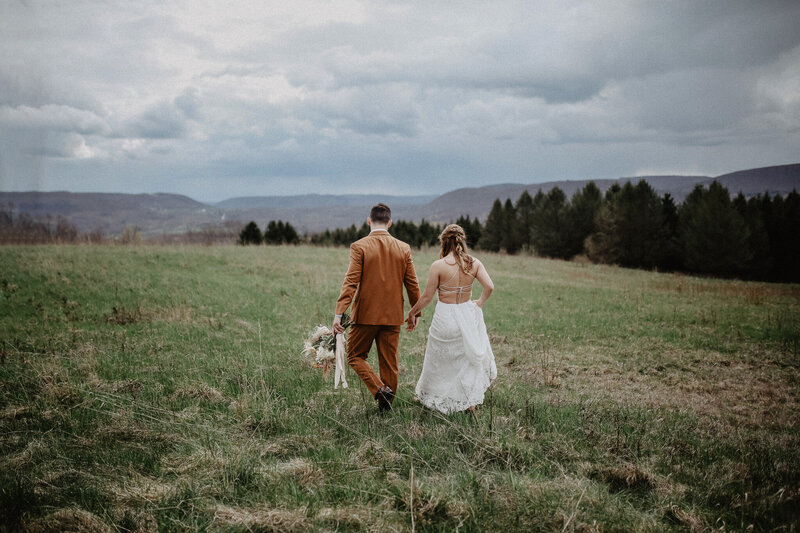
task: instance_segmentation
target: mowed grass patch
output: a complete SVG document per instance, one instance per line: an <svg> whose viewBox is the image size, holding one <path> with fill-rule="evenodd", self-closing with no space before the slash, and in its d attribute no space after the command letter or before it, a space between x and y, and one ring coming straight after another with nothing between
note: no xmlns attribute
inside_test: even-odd
<svg viewBox="0 0 800 533"><path fill-rule="evenodd" d="M349 389L337 390L298 352L312 327L330 322L348 259L347 250L304 247L51 247L0 247L0 525L7 530L81 527L123 530L375 530L618 530L789 529L798 525L800 490L799 393L800 290L797 286L716 280L526 257L480 254L497 287L484 310L500 374L476 415L441 416L415 404L412 390L420 371L432 306L425 310L422 328L400 336L400 388L393 413L382 417L355 375L348 371ZM423 284L436 251L415 252L415 263Z"/></svg>

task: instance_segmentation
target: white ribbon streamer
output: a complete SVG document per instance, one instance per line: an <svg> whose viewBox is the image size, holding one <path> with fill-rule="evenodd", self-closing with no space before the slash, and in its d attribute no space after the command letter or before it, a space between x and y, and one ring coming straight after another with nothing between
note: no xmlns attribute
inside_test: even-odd
<svg viewBox="0 0 800 533"><path fill-rule="evenodd" d="M342 388L348 388L348 384L345 375L346 353L343 334L336 335L335 360L335 368L334 389L337 389L340 383L342 384Z"/></svg>

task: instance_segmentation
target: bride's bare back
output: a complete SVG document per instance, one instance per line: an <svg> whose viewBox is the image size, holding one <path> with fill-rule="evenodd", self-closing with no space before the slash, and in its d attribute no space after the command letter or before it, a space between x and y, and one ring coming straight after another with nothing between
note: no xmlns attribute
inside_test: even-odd
<svg viewBox="0 0 800 533"><path fill-rule="evenodd" d="M450 304L466 302L470 300L473 281L477 279L483 288L481 296L476 302L478 306L482 307L484 302L489 298L494 288L493 283L484 265L477 259L473 257L473 263L469 273L463 272L457 263L454 254L450 254L434 262L431 266L426 287L420 299L414 307L413 312L415 313L422 309L432 301L434 294L438 292L439 301Z"/></svg>
<svg viewBox="0 0 800 533"><path fill-rule="evenodd" d="M438 266L438 274L439 278L437 283L438 299L444 303L461 303L469 300L471 296L472 286L474 280L480 264L474 259L470 273L465 273L455 261L452 256L448 256L437 261L433 264L441 263ZM448 263L448 258L452 261Z"/></svg>

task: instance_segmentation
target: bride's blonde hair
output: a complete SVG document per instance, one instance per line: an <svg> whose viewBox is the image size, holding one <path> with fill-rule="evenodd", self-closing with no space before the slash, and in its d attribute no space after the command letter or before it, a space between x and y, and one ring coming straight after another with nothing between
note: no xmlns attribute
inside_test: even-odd
<svg viewBox="0 0 800 533"><path fill-rule="evenodd" d="M475 259L469 255L466 242L466 234L462 227L456 224L449 224L442 232L439 237L441 244L440 259L453 252L457 263L462 271L466 274L470 274Z"/></svg>

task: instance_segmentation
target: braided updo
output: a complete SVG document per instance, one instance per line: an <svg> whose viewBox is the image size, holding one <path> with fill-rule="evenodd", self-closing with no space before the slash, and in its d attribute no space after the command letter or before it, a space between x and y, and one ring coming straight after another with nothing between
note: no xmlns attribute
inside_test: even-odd
<svg viewBox="0 0 800 533"><path fill-rule="evenodd" d="M449 224L442 232L439 237L441 244L440 259L453 252L456 260L461 270L466 274L470 274L475 259L469 255L466 242L466 234L462 227L456 224Z"/></svg>

